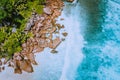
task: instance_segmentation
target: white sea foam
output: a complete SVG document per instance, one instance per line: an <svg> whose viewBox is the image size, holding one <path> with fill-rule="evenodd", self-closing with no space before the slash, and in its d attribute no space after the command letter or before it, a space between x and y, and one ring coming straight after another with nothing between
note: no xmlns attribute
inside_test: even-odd
<svg viewBox="0 0 120 80"><path fill-rule="evenodd" d="M74 78L77 68L82 60L83 58L82 50L80 49L82 49L84 44L84 40L81 34L80 28L82 24L81 22L80 24L80 18L79 20L80 14L80 7L81 6L77 5L77 0L75 4L75 2L71 4L66 3L65 7L61 16L60 17L60 18L64 18L64 21L61 21L61 24L64 24L67 32L68 32L68 35L66 41L67 41L67 45L65 46L66 48L66 53L64 61L64 64L61 77L60 76L60 80L74 80ZM72 7L68 9L67 7L69 6Z"/></svg>

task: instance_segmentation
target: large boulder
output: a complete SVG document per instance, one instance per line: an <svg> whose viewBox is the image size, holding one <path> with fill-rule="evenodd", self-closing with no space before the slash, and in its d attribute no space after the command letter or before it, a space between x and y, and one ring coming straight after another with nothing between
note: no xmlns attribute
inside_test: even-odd
<svg viewBox="0 0 120 80"><path fill-rule="evenodd" d="M31 64L30 60L24 60L20 61L20 69L21 69L25 71L30 73L33 72L33 68Z"/></svg>

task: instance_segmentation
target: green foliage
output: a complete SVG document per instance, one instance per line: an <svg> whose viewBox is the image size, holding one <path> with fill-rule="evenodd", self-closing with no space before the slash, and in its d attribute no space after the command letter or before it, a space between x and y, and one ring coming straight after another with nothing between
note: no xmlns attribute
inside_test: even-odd
<svg viewBox="0 0 120 80"><path fill-rule="evenodd" d="M40 5L42 1L43 2L45 0L41 1L43 0L35 0L31 1L33 0L28 0L27 3L28 4L20 5L16 8L22 11L20 11L20 13L21 15L27 18L31 16L31 12L35 11L36 12L39 14L41 14L42 13L43 5ZM21 10L21 9L22 9L23 10Z"/></svg>
<svg viewBox="0 0 120 80"><path fill-rule="evenodd" d="M42 11L43 5L40 4L45 3L45 0L1 0L0 5L0 23L6 24L3 22L5 21L6 23L6 21L11 23L10 27L11 26L14 24L18 24L16 23L22 24L16 21L20 20L23 20L25 18L29 18L30 17L33 10L38 13L40 13L38 14L42 13ZM9 19L9 21L6 20ZM5 26L4 24L3 26Z"/></svg>
<svg viewBox="0 0 120 80"><path fill-rule="evenodd" d="M29 32L27 33L29 34L25 34L24 31L26 23L28 19L31 15L33 11L37 12L37 13L41 14L42 12L43 5L40 5L46 1L44 0L1 0L0 3L0 24L5 24L5 25L2 26L4 27L0 27L0 58L2 57L11 58L14 53L19 52L22 50L22 46L21 48L22 43L24 43L27 39L28 38L33 36L33 34ZM14 23L17 26L16 31L17 32L12 32L13 26ZM10 24L11 25L7 25L6 26L5 22L9 22Z"/></svg>
<svg viewBox="0 0 120 80"><path fill-rule="evenodd" d="M12 28L5 27L1 27L3 28L0 28L0 34L1 32L0 37L1 35L0 40L0 45L1 47L0 48L1 56L11 56L16 52L20 52L22 49L21 44L25 42L27 38L32 37L32 34L30 32L27 34L26 34L19 29L15 32L13 34L12 32Z"/></svg>

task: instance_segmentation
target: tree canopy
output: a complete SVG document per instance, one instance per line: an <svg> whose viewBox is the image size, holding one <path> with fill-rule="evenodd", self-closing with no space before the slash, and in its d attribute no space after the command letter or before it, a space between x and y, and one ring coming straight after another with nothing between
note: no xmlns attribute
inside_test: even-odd
<svg viewBox="0 0 120 80"><path fill-rule="evenodd" d="M21 45L26 41L26 39L32 36L32 33L28 32L28 34L25 34L24 31L25 26L27 21L30 16L31 18L31 16L33 9L38 13L41 14L42 12L43 5L42 4L46 1L44 0L1 0L0 5L0 57L6 57L4 56L10 57L16 52L20 52L22 49ZM14 27L16 28L16 32L12 32L12 31ZM16 25L17 27L13 26Z"/></svg>

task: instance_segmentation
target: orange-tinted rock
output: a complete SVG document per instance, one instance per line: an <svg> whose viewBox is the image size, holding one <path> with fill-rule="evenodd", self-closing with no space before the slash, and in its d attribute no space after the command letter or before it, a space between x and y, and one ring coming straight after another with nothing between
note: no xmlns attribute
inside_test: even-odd
<svg viewBox="0 0 120 80"><path fill-rule="evenodd" d="M39 47L47 47L48 45L47 41L44 39L40 39L39 43Z"/></svg>
<svg viewBox="0 0 120 80"><path fill-rule="evenodd" d="M20 61L16 60L14 60L14 66L15 70L14 68L14 73L21 74L22 74L22 70L20 68Z"/></svg>
<svg viewBox="0 0 120 80"><path fill-rule="evenodd" d="M30 61L28 60L24 60L20 61L20 69L24 70L25 71L30 73L33 72L33 68Z"/></svg>
<svg viewBox="0 0 120 80"><path fill-rule="evenodd" d="M4 70L5 70L5 69L4 65L1 69Z"/></svg>
<svg viewBox="0 0 120 80"><path fill-rule="evenodd" d="M59 37L53 40L53 49L55 49L61 42L60 38Z"/></svg>
<svg viewBox="0 0 120 80"><path fill-rule="evenodd" d="M30 48L29 52L31 53L33 51L34 47L35 46L30 46Z"/></svg>
<svg viewBox="0 0 120 80"><path fill-rule="evenodd" d="M48 37L48 39L52 40L53 36L51 33Z"/></svg>
<svg viewBox="0 0 120 80"><path fill-rule="evenodd" d="M38 47L38 45L34 45L34 48L32 52L34 52L34 49L35 51Z"/></svg>
<svg viewBox="0 0 120 80"><path fill-rule="evenodd" d="M43 30L39 33L44 34L49 32L47 30Z"/></svg>
<svg viewBox="0 0 120 80"><path fill-rule="evenodd" d="M65 37L69 34L65 32L61 34L64 36Z"/></svg>
<svg viewBox="0 0 120 80"><path fill-rule="evenodd" d="M75 0L66 0L69 2L73 2Z"/></svg>
<svg viewBox="0 0 120 80"><path fill-rule="evenodd" d="M61 42L60 38L58 37L51 42L49 42L49 48L55 49Z"/></svg>
<svg viewBox="0 0 120 80"><path fill-rule="evenodd" d="M14 71L14 73L18 74L22 74L22 70L19 68L15 68Z"/></svg>
<svg viewBox="0 0 120 80"><path fill-rule="evenodd" d="M60 10L56 9L55 8L53 15L51 15L55 18L61 15L61 14Z"/></svg>
<svg viewBox="0 0 120 80"><path fill-rule="evenodd" d="M64 25L62 25L61 28L64 28Z"/></svg>
<svg viewBox="0 0 120 80"><path fill-rule="evenodd" d="M11 63L9 61L8 66L9 67L11 67Z"/></svg>
<svg viewBox="0 0 120 80"><path fill-rule="evenodd" d="M56 24L59 30L60 29L63 27L59 24Z"/></svg>
<svg viewBox="0 0 120 80"><path fill-rule="evenodd" d="M56 27L53 27L52 30L49 31L49 33L52 33L56 31L57 30Z"/></svg>
<svg viewBox="0 0 120 80"><path fill-rule="evenodd" d="M37 65L37 62L35 61L35 57L33 53L28 54L26 55L29 60L30 60L32 64Z"/></svg>
<svg viewBox="0 0 120 80"><path fill-rule="evenodd" d="M53 41L50 41L48 44L49 49L50 48L53 48Z"/></svg>
<svg viewBox="0 0 120 80"><path fill-rule="evenodd" d="M56 54L54 53L58 53L58 51L57 51L53 49L52 51L51 49L51 53Z"/></svg>

